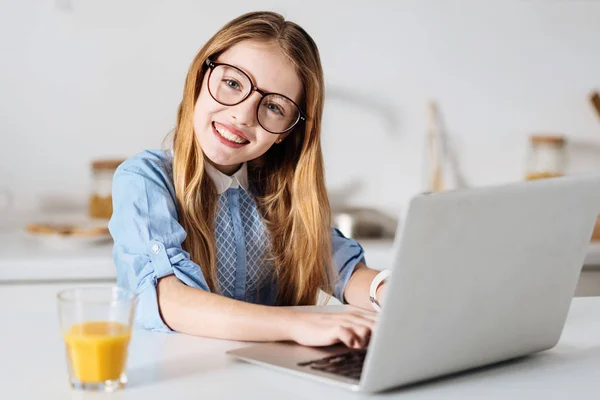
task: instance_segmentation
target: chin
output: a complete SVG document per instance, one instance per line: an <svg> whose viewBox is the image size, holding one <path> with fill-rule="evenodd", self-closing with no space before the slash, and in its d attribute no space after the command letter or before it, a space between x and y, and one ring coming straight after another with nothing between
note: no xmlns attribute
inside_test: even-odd
<svg viewBox="0 0 600 400"><path fill-rule="evenodd" d="M226 154L220 149L210 148L202 150L206 158L214 164L225 166L241 163L243 161L237 161L232 158L230 154Z"/></svg>
<svg viewBox="0 0 600 400"><path fill-rule="evenodd" d="M204 155L208 160L215 164L223 165L227 165L230 161L230 158L222 154L218 154L221 152L215 152L210 149L206 150L203 149Z"/></svg>

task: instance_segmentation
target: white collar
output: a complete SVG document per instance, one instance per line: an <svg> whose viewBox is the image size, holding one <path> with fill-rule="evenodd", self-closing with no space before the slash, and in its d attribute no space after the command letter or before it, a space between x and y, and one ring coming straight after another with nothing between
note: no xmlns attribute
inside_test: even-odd
<svg viewBox="0 0 600 400"><path fill-rule="evenodd" d="M228 188L237 188L241 186L244 190L248 190L248 180L247 163L243 163L240 169L231 176L226 175L217 169L209 162L205 161L204 165L207 173L211 178L215 184L218 194L223 194Z"/></svg>

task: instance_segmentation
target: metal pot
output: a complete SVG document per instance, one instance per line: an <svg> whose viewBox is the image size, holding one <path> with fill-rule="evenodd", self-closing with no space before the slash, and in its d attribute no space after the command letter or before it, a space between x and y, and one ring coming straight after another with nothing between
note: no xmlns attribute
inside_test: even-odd
<svg viewBox="0 0 600 400"><path fill-rule="evenodd" d="M333 225L343 233L347 237L357 239L367 238L372 239L394 238L398 222L397 218L388 215L381 211L374 209L357 207L355 208L348 207L335 210L333 210Z"/></svg>

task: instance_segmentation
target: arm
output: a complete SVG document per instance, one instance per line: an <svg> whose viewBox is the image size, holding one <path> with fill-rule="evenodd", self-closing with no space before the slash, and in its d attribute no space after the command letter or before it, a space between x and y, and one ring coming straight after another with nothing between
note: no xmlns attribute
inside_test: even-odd
<svg viewBox="0 0 600 400"><path fill-rule="evenodd" d="M337 229L331 229L331 236L333 263L338 272L338 279L335 287L334 294L340 301L349 303L351 305L371 311L374 311L370 301L370 286L373 279L380 271L368 268L366 264L364 251L358 242L351 238L347 238ZM377 298L381 300L384 290L384 285L382 283L377 290Z"/></svg>
<svg viewBox="0 0 600 400"><path fill-rule="evenodd" d="M365 309L374 310L369 298L369 293L371 282L380 271L368 268L366 265L360 262L356 267L347 284L344 294L346 301L350 304ZM381 284L377 290L377 300L382 299L385 288L385 284Z"/></svg>
<svg viewBox="0 0 600 400"><path fill-rule="evenodd" d="M189 287L185 285L172 274L161 279L158 283L158 301L161 314L165 322L171 329L181 332L201 336L232 340L261 341L271 341L292 340L291 327L296 316L297 312L284 308L252 304L235 300L219 295Z"/></svg>
<svg viewBox="0 0 600 400"><path fill-rule="evenodd" d="M373 315L358 313L317 313L297 311L282 307L272 307L247 303L188 287L172 275L163 278L159 281L158 288L160 309L167 324L178 331L201 336L232 340L253 341L283 341L290 340L308 346L326 346L341 342L349 347L358 348L366 347L375 321Z"/></svg>

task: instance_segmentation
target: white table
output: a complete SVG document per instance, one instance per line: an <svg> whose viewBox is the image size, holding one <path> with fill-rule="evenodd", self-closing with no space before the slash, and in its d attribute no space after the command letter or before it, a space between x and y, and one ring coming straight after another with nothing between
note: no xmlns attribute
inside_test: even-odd
<svg viewBox="0 0 600 400"><path fill-rule="evenodd" d="M57 291L68 286L54 284L0 286L0 399L8 399L148 399L269 399L325 399L372 398L234 360L224 354L226 350L245 345L239 342L223 341L194 337L181 334L163 334L144 331L135 331L132 338L128 371L130 383L126 390L113 394L84 393L71 390L67 382L64 349L57 322L55 296ZM474 398L481 399L561 399L600 399L600 297L574 299L565 330L557 347L549 351L509 363L374 396L378 398L418 399Z"/></svg>

